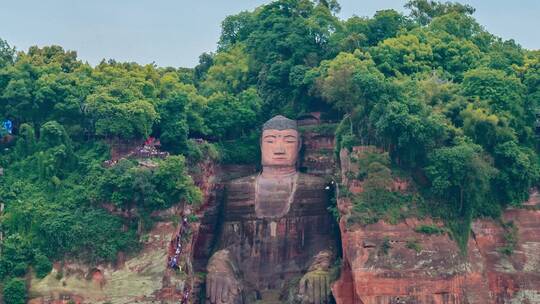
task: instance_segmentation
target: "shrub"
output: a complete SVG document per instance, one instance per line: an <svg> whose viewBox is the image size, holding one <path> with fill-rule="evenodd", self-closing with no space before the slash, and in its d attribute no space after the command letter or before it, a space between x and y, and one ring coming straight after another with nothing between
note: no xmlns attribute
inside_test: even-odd
<svg viewBox="0 0 540 304"><path fill-rule="evenodd" d="M52 264L50 260L44 255L40 253L37 253L34 257L34 264L36 275L39 278L43 278L49 274L52 268Z"/></svg>
<svg viewBox="0 0 540 304"><path fill-rule="evenodd" d="M503 229L504 227L505 232L503 236L505 245L497 249L498 253L504 254L508 256L512 255L517 245L518 241L518 229L514 224L512 221L506 223L502 223Z"/></svg>
<svg viewBox="0 0 540 304"><path fill-rule="evenodd" d="M428 224L430 225L421 225L414 228L415 232L420 233L431 235L436 234L438 235L443 234L446 232L446 229L441 227L439 227L433 224Z"/></svg>
<svg viewBox="0 0 540 304"><path fill-rule="evenodd" d="M406 246L409 249L415 250L418 254L422 249L422 247L421 245L418 241L417 239L413 238L408 240L407 239Z"/></svg>

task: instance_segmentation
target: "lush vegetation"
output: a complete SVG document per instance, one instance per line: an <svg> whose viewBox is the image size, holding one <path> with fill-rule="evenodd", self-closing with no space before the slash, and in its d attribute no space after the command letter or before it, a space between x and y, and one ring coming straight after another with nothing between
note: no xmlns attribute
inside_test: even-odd
<svg viewBox="0 0 540 304"><path fill-rule="evenodd" d="M4 302L7 304L25 304L27 297L26 284L23 279L14 278L6 282L3 291Z"/></svg>
<svg viewBox="0 0 540 304"><path fill-rule="evenodd" d="M89 261L113 261L119 251L131 252L138 248L138 233L151 225L150 212L181 202L197 203L201 196L187 172L202 157L217 154L223 162L256 163L259 125L277 112L293 118L312 111L322 111L327 119L337 122L338 148L372 144L388 152L384 159L374 159L357 178L366 179L368 192L356 201L355 209L370 216L358 219L368 223L391 215L390 220L398 220L410 201L422 201L432 215L445 219L459 243L465 245L471 220L479 216L498 216L505 207L519 204L528 197L528 189L538 182L539 174L535 121L540 99L540 52L527 50L512 40L505 41L485 31L472 16L474 9L467 5L416 0L407 2L408 15L392 10L380 10L371 18L355 16L343 21L336 17L340 5L334 0L278 0L252 11L230 16L223 21L217 52L201 54L199 64L193 69L104 61L93 67L77 59L76 53L53 45L19 52L0 39L0 119L11 119L14 124L13 138L2 131L0 165L5 170L0 179L0 201L7 205L1 222L5 234L0 261L0 278L14 299L25 299L16 280L32 268L38 277L47 274L52 261L69 257ZM150 135L160 138L163 148L174 155L149 168L127 159L110 168L103 167L102 162L110 157L108 143L139 142ZM409 198L387 190L389 175L397 169L413 177L423 198ZM112 214L103 207L111 205L128 213L128 217ZM211 143L199 145L198 137Z"/></svg>

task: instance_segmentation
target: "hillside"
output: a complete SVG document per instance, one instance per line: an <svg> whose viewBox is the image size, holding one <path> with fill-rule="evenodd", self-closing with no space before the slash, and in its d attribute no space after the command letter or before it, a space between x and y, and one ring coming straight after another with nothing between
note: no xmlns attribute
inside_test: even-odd
<svg viewBox="0 0 540 304"><path fill-rule="evenodd" d="M194 232L207 221L204 217L222 180L253 171L259 164L259 136L261 124L276 114L310 122L303 129L308 147L304 156L307 169L339 183L337 205L329 208L340 224L344 248L342 272L389 267L415 267L395 264L394 256L379 255L359 249L393 246L385 234L404 233L401 248L411 264L417 261L412 252L426 247L433 251L448 250L431 258L461 259L475 255L501 273L527 273L518 279L508 279L510 292L493 292L496 303L507 303L516 294L538 301L538 286L530 286L520 294L519 282L538 281L538 261L530 257L540 242L534 219L538 219L538 203L530 204L530 193L539 181L540 51L523 49L515 40L504 40L486 31L473 17L474 9L466 4L409 0L406 14L381 8L373 17L338 18L339 5L336 1L280 0L225 18L216 53L203 53L196 68L161 67L109 60L93 66L78 59L76 52L57 46L34 47L19 52L0 38L0 122L0 203L4 205L0 218L0 283L5 304L25 303L30 298L39 298L55 288L54 298L77 296L80 290L96 290L91 302L129 303L135 300L179 299L186 282L198 282L204 275L187 269L167 274L168 251L182 216L188 217ZM375 293L366 303L377 303L377 295L396 292L351 284L333 290L337 297ZM437 274L461 273L466 264L439 265ZM140 283L131 289L123 287L122 279ZM102 274L112 282L99 287ZM373 246L365 244L366 235L374 238ZM431 235L426 241L415 227ZM492 281L503 280L504 276L489 275ZM363 251L366 261L353 259ZM406 271L386 275L408 275ZM76 289L61 287L73 283Z"/></svg>

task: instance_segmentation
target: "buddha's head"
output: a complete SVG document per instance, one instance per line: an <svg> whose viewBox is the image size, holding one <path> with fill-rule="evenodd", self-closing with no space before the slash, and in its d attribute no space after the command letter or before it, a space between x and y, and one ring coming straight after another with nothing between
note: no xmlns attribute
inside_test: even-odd
<svg viewBox="0 0 540 304"><path fill-rule="evenodd" d="M295 170L301 143L296 121L292 120L280 115L278 115L266 122L263 126L263 131L261 141L261 156L263 169L266 168L273 168Z"/></svg>

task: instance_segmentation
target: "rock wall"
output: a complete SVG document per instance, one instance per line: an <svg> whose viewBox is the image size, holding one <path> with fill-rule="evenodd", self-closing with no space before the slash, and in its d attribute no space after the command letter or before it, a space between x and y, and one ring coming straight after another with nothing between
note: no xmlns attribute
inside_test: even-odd
<svg viewBox="0 0 540 304"><path fill-rule="evenodd" d="M479 220L473 223L467 256L462 256L454 241L446 234L425 235L414 231L420 225L443 225L432 220L411 218L394 226L382 221L371 225L347 227L343 217L339 224L343 251L341 277L331 286L337 304L460 303L531 303L540 303L540 196L536 190L522 209L508 209L503 216L504 222L513 222L516 228L517 242L513 254L509 255L500 252L507 242L508 229L493 220ZM56 265L52 273L42 280L30 279L30 303L175 303L187 278L171 274L166 267L168 247L178 228L175 220L183 209L178 206L156 215L162 218L148 234L139 253L126 259L121 257L118 265L101 265L85 266L69 261ZM218 166L210 161L201 164L192 174L196 183L203 190L204 198L202 209L193 211L202 219L194 227L194 244L189 253L193 258L194 272L203 271L212 249L212 242L218 221L220 196L223 183L231 179L256 173L255 166ZM304 150L302 155L301 170L307 173L330 177L336 167L333 157L334 138L330 136L309 132L304 135ZM338 209L343 216L351 209L351 202L341 197L338 201ZM348 180L344 173L343 179L353 193L362 192L362 185ZM346 153L341 153L341 172L349 172L351 164ZM192 299L196 302L202 278L193 275L194 290ZM395 188L407 188L406 181L397 181Z"/></svg>
<svg viewBox="0 0 540 304"><path fill-rule="evenodd" d="M369 304L428 303L432 304L461 303L540 303L540 209L538 192L533 192L530 200L524 209L509 209L503 214L504 222L513 222L517 232L517 243L512 255L502 254L501 249L508 243L504 236L508 234L508 229L492 220L478 220L472 224L472 235L468 244L468 252L466 256L462 256L455 242L446 234L427 235L415 232L415 227L422 225L442 225L429 219L409 219L396 225L391 225L382 221L366 226L347 227L343 215L340 224L343 252L342 270L340 279L333 284L333 294L338 304ZM337 202L341 214L346 215L351 206L350 201L341 197ZM341 155L342 172L349 171L351 164L347 153L343 151ZM351 188L358 187L343 176L345 184Z"/></svg>

